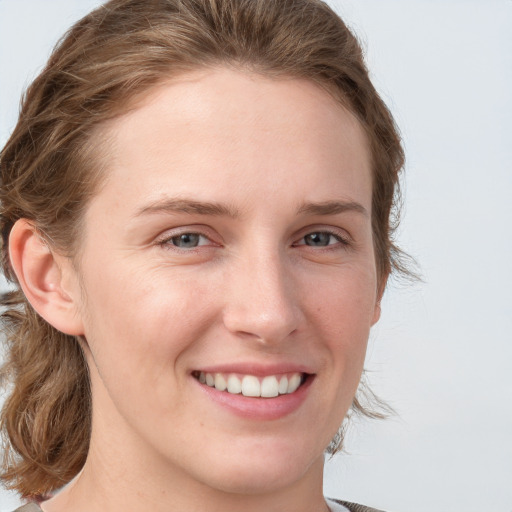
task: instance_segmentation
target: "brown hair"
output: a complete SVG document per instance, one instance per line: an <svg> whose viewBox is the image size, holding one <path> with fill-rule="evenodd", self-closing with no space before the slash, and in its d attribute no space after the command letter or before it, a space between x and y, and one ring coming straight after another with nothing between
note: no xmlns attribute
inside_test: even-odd
<svg viewBox="0 0 512 512"><path fill-rule="evenodd" d="M17 127L0 155L2 259L4 273L15 289L3 297L7 358L0 375L13 384L0 418L6 443L2 481L25 496L40 495L56 489L72 479L84 464L88 449L91 411L87 368L78 339L61 333L40 318L21 292L9 262L8 245L10 229L19 218L28 218L54 249L73 257L79 242L80 220L90 197L95 194L102 175L94 134L99 124L123 112L129 100L171 75L200 67L222 64L247 68L261 73L310 79L330 91L358 117L368 136L373 164L372 224L378 274L383 284L392 269L405 271L392 238L395 227L399 172L403 165L403 152L393 119L370 81L359 43L340 18L321 0L111 0L78 22L58 44L44 70L26 91ZM353 409L375 417L355 398Z"/></svg>

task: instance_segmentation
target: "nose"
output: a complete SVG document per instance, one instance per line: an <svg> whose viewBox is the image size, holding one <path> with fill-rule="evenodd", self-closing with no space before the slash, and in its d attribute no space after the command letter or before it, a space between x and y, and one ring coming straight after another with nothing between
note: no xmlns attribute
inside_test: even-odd
<svg viewBox="0 0 512 512"><path fill-rule="evenodd" d="M224 324L229 331L247 339L256 340L260 343L267 345L277 344L289 338L298 328L302 315L298 301L292 273L283 258L275 254L259 254L246 258L241 258L235 268L231 268L226 284L227 299L225 304L223 316Z"/></svg>

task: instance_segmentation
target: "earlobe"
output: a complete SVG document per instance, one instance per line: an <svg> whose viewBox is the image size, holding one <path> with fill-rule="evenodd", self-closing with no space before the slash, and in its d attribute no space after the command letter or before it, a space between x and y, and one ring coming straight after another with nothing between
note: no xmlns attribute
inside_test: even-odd
<svg viewBox="0 0 512 512"><path fill-rule="evenodd" d="M68 258L57 254L49 246L41 236L34 225L26 219L19 219L12 228L9 239L9 252L11 264L21 287L27 299L40 316L57 329L66 334L78 336L83 334L83 328L79 312L78 301L80 296L78 286L71 284L77 279L72 279L75 273Z"/></svg>

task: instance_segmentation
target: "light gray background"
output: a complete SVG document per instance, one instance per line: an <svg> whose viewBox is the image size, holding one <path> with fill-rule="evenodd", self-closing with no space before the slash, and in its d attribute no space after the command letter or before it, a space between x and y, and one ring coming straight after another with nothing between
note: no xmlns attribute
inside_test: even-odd
<svg viewBox="0 0 512 512"><path fill-rule="evenodd" d="M403 132L408 158L405 191L405 215L400 234L401 244L419 260L426 283L409 286L391 286L383 300L383 318L373 332L367 365L374 388L396 408L400 417L383 422L357 424L350 430L346 453L327 464L326 494L362 502L397 512L512 512L512 233L512 132L511 125L512 103L512 2L508 0L336 0L330 2L358 34L366 48L373 80L392 110ZM100 0L0 0L0 145L4 143L15 122L20 93L44 63L53 44L70 24L97 4ZM7 511L17 503L11 494L0 492L0 510Z"/></svg>

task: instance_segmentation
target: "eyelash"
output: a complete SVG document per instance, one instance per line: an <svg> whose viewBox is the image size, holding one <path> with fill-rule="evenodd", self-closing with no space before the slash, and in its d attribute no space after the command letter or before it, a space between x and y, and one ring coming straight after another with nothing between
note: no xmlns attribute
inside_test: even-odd
<svg viewBox="0 0 512 512"><path fill-rule="evenodd" d="M350 239L346 236L344 236L337 232L330 230L324 230L320 229L318 230L314 230L307 233L300 238L300 242L305 241L306 238L315 235L328 235L330 239L334 239L345 248L351 245ZM297 246L303 246L323 249L324 250L334 250L338 247L336 243L329 243L326 245L316 246L308 245L305 243L299 243L297 242L292 245Z"/></svg>
<svg viewBox="0 0 512 512"><path fill-rule="evenodd" d="M162 239L157 241L158 245L159 245L168 249L187 252L191 252L201 247L207 246L211 246L213 243L210 238L206 235L200 232L196 231L184 231L180 233L173 234ZM188 235L196 236L204 239L209 241L211 243L201 243L193 247L187 248L180 247L172 242L172 241Z"/></svg>
<svg viewBox="0 0 512 512"><path fill-rule="evenodd" d="M199 231L185 231L173 234L157 241L157 244L168 249L183 252L194 252L198 250L202 247L209 247L217 245L213 242L209 236ZM329 235L329 242L334 239L344 248L351 246L351 241L349 237L341 235L339 232L331 230L321 229L309 231L301 237L298 241L293 243L291 247L299 247L301 246L326 250L335 250L339 248L337 243L328 243L325 245L313 246L315 245L309 245L305 242L306 238L315 235ZM175 240L187 235L202 238L210 243L200 243L197 245L188 248L180 247L173 242Z"/></svg>

